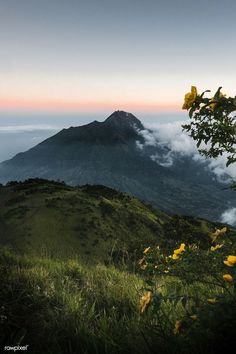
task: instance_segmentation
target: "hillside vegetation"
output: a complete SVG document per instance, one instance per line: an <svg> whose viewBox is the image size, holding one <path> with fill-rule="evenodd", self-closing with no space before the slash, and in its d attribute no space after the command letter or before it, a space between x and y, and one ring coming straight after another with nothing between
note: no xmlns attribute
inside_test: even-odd
<svg viewBox="0 0 236 354"><path fill-rule="evenodd" d="M214 225L204 220L178 216L172 217L146 204L135 198L103 186L93 186L71 187L60 183L39 179L31 179L22 183L12 182L0 188L0 220L1 244L8 245L21 254L27 254L60 258L72 257L105 263L112 261L118 262L137 259L147 245L154 245L158 243L165 247L174 245L181 238L185 240L196 240L204 244L205 240L209 240L209 233L215 229Z"/></svg>
<svg viewBox="0 0 236 354"><path fill-rule="evenodd" d="M180 216L170 216L132 197L103 186L89 186L69 187L63 183L31 178L23 183L12 182L0 187L0 241L0 347L13 346L27 346L27 352L31 354L121 354L125 353L144 354L211 354L226 351L233 345L236 325L234 259L236 265L236 257L232 256L226 261L229 271L223 261L227 255L235 254L235 230L203 220Z"/></svg>
<svg viewBox="0 0 236 354"><path fill-rule="evenodd" d="M230 285L224 288L211 282L204 284L198 281L187 284L176 277L167 275L156 277L155 282L164 301L159 302L158 298L153 298L153 304L147 303L144 312L140 311L140 304L145 298L145 291L150 288L144 276L120 270L112 266L88 266L74 260L61 261L45 258L18 256L7 250L1 249L0 254L0 279L1 283L0 300L1 305L0 312L1 323L0 340L1 349L7 346L27 346L27 352L33 354L121 354L125 353L144 354L154 353L159 354L213 354L230 350L234 344L236 321L235 299ZM192 301L188 305L187 298L193 299L197 298L199 305L197 316Z"/></svg>

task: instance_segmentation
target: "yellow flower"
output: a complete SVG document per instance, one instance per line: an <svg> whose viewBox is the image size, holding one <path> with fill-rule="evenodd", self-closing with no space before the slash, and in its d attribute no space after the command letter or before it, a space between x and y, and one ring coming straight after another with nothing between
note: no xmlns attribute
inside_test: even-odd
<svg viewBox="0 0 236 354"><path fill-rule="evenodd" d="M212 111L214 111L216 107L218 102L217 103L216 96L215 96L211 98L211 102L209 106L210 107ZM222 98L220 97L224 97L227 95L225 95L220 92L219 97Z"/></svg>
<svg viewBox="0 0 236 354"><path fill-rule="evenodd" d="M189 317L193 320L197 320L198 316L196 315L192 315Z"/></svg>
<svg viewBox="0 0 236 354"><path fill-rule="evenodd" d="M209 107L210 107L212 111L214 111L217 104L218 103L214 101L214 99L213 97L211 102L213 103L210 103Z"/></svg>
<svg viewBox="0 0 236 354"><path fill-rule="evenodd" d="M145 270L147 267L148 263L145 263L139 267L143 270Z"/></svg>
<svg viewBox="0 0 236 354"><path fill-rule="evenodd" d="M197 96L197 88L195 86L191 86L191 92L186 93L184 99L184 103L182 107L182 109L187 109L188 111L189 107L190 109L195 100Z"/></svg>
<svg viewBox="0 0 236 354"><path fill-rule="evenodd" d="M233 282L233 277L229 274L225 274L224 273L223 278L225 282L229 282L229 283Z"/></svg>
<svg viewBox="0 0 236 354"><path fill-rule="evenodd" d="M175 260L179 259L179 256L178 255L174 253L171 257L174 261Z"/></svg>
<svg viewBox="0 0 236 354"><path fill-rule="evenodd" d="M141 313L143 313L149 305L151 301L152 294L151 291L147 291L147 293L146 291L140 300L139 308Z"/></svg>
<svg viewBox="0 0 236 354"><path fill-rule="evenodd" d="M144 257L138 261L139 266L140 265L145 262L145 257Z"/></svg>
<svg viewBox="0 0 236 354"><path fill-rule="evenodd" d="M215 250L219 249L223 247L223 244L218 244L215 246L211 246L210 250L213 251L217 251Z"/></svg>
<svg viewBox="0 0 236 354"><path fill-rule="evenodd" d="M174 250L174 254L177 255L181 254L183 252L179 249L175 249L177 250Z"/></svg>
<svg viewBox="0 0 236 354"><path fill-rule="evenodd" d="M142 252L145 254L146 254L150 251L151 247L149 247L145 248L146 249Z"/></svg>
<svg viewBox="0 0 236 354"><path fill-rule="evenodd" d="M215 304L217 302L216 298L208 298L207 301L209 304Z"/></svg>
<svg viewBox="0 0 236 354"><path fill-rule="evenodd" d="M182 243L179 248L174 250L174 254L170 257L175 260L178 259L180 254L185 251L185 245L186 244Z"/></svg>
<svg viewBox="0 0 236 354"><path fill-rule="evenodd" d="M178 249L174 250L175 255L176 254L180 254L185 251L185 245L183 242Z"/></svg>
<svg viewBox="0 0 236 354"><path fill-rule="evenodd" d="M138 261L138 265L139 264L141 269L144 270L145 270L148 264L144 256L142 259Z"/></svg>
<svg viewBox="0 0 236 354"><path fill-rule="evenodd" d="M228 256L228 259L227 260L234 265L235 263L236 265L236 256L232 255Z"/></svg>
<svg viewBox="0 0 236 354"><path fill-rule="evenodd" d="M182 251L185 251L185 244L183 243L182 242L179 249Z"/></svg>
<svg viewBox="0 0 236 354"><path fill-rule="evenodd" d="M224 264L230 267L233 267L236 263L236 256L231 255L226 258L228 259L224 261Z"/></svg>
<svg viewBox="0 0 236 354"><path fill-rule="evenodd" d="M174 331L173 331L175 335L179 333L180 333L180 332L182 328L182 321L178 320L175 322L175 324Z"/></svg>
<svg viewBox="0 0 236 354"><path fill-rule="evenodd" d="M227 230L227 227L223 227L222 229L217 229L211 236L213 241L214 241L221 235L225 234Z"/></svg>

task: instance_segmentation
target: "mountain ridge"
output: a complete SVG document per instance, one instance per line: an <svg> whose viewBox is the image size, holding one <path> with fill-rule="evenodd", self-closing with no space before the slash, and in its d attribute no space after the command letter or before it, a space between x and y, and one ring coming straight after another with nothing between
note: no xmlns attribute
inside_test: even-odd
<svg viewBox="0 0 236 354"><path fill-rule="evenodd" d="M152 160L149 152L138 148L137 143L144 143L144 138L140 132L144 127L140 120L130 113L123 111L115 111L103 122L95 121L86 125L64 129L27 151L16 155L13 159L0 163L0 182L5 183L10 180L23 180L37 177L56 180L62 180L70 185L101 184L130 194L148 202L166 212L184 214L207 218L213 220L219 220L221 214L228 208L233 207L236 203L236 197L229 191L221 190L225 186L213 180L214 174L204 168L203 164L181 157L176 166L170 168ZM155 148L159 155L163 152L157 147L152 147L152 154ZM201 179L196 175L200 173ZM180 172L184 167L184 173Z"/></svg>
<svg viewBox="0 0 236 354"><path fill-rule="evenodd" d="M55 137L59 138L63 137L67 140L79 139L83 141L85 140L90 142L95 139L101 142L100 138L101 139L106 139L104 143L112 141L112 138L119 137L121 133L123 135L123 139L128 138L143 139L137 134L136 129L145 129L140 120L130 113L122 111L115 111L103 122L94 121L85 125L75 127L71 127L67 129L63 129L52 137L46 140L49 140Z"/></svg>
<svg viewBox="0 0 236 354"><path fill-rule="evenodd" d="M181 237L182 241L198 243L207 246L211 241L209 234L215 230L215 225L205 220L177 216L173 217L133 197L110 188L98 185L87 185L79 187L72 187L60 182L51 181L40 179L30 179L23 182L11 182L6 186L0 187L0 230L1 236L0 245L10 247L20 254L29 254L37 256L45 256L44 252L47 250L47 255L57 258L78 257L95 262L108 262L112 255L113 261L121 261L123 257L141 257L144 247L158 244L164 247L170 246L174 247Z"/></svg>

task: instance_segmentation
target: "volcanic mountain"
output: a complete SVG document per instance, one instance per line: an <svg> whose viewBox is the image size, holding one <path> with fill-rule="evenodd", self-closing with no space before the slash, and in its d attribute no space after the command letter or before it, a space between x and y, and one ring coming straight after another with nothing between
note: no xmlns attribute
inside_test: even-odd
<svg viewBox="0 0 236 354"><path fill-rule="evenodd" d="M5 183L11 180L23 180L37 177L63 181L70 185L101 184L136 196L169 213L179 213L217 220L225 209L232 207L236 202L236 194L225 190L225 186L214 180L214 175L201 163L185 157L180 157L172 168L166 167L151 159L150 154L139 148L137 144L143 144L144 138L140 133L144 128L140 120L130 113L120 111L116 111L103 122L95 121L87 125L65 129L27 151L18 154L13 158L0 164L0 182Z"/></svg>

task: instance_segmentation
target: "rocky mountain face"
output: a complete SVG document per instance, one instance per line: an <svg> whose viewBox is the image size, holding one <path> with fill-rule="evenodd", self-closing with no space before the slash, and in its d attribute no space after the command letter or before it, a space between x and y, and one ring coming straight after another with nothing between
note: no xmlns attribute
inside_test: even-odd
<svg viewBox="0 0 236 354"><path fill-rule="evenodd" d="M11 180L23 180L37 177L63 181L70 185L101 184L134 195L167 212L191 215L217 220L225 209L232 207L236 204L236 193L225 190L225 186L216 181L213 174L205 168L204 164L185 157L179 157L171 168L164 166L151 158L151 154L155 152L161 155L162 151L157 147L152 147L152 151L137 147L144 142L143 135L139 133L144 128L140 120L130 113L120 111L116 111L103 122L95 121L87 125L65 129L27 151L18 154L13 158L0 164L0 182L5 183Z"/></svg>

